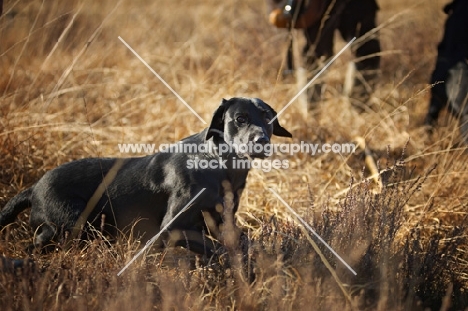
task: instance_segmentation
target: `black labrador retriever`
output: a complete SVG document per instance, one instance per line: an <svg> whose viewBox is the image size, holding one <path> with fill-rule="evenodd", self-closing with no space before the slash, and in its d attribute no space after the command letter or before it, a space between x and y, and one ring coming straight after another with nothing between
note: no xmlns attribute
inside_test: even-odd
<svg viewBox="0 0 468 311"><path fill-rule="evenodd" d="M233 212L237 210L240 197L250 168L234 166L233 162L243 156L251 159L267 157L265 152L252 152L263 148L238 148L242 145L261 147L269 144L272 135L292 137L290 133L279 124L274 110L262 100L254 98L232 98L228 100L223 99L213 116L210 126L199 133L186 138L175 144L179 150L164 151L144 157L120 159L112 158L87 158L64 164L48 172L35 184L11 199L0 213L0 228L14 221L17 215L26 208L31 207L30 224L35 231L34 247L42 247L51 241L64 241L66 234L75 231L80 217L98 229L105 216L106 231L112 235L132 228L132 233L148 240L168 224L168 232L183 232L173 244L187 247L193 251L210 256L215 252L214 245L209 246L201 232L210 232L206 221L207 215L218 228L223 222L223 209L227 193L223 185L227 181L232 192ZM205 189L185 212L173 219L204 187ZM202 151L191 147L204 146ZM91 211L87 212L91 202Z"/></svg>

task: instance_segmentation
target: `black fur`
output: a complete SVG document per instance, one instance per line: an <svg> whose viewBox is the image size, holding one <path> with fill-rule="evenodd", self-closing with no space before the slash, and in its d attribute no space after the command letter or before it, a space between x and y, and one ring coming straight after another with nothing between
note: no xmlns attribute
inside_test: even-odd
<svg viewBox="0 0 468 311"><path fill-rule="evenodd" d="M234 213L237 209L239 199L246 182L249 169L235 169L231 167L231 160L240 155L235 152L220 155L216 150L211 152L177 153L162 152L143 157L126 158L114 179L106 187L87 220L97 228L101 227L101 216L105 214L106 230L112 235L117 235L116 229L127 233L137 219L132 234L139 236L144 235L142 239L150 239L172 220L202 188L207 188L194 202L192 206L172 223L168 230L175 232L180 231L184 232L177 244L188 246L191 250L209 255L213 254L214 246L207 246L201 232L207 232L206 223L202 212L207 212L218 226L223 222L222 211L225 195L225 191L222 185L223 181L228 181L234 196ZM64 164L46 173L38 182L9 201L0 213L0 228L14 221L15 217L26 208L31 207L30 224L36 233L34 243L36 247L44 246L52 240L59 241L63 240L65 232L71 232L88 202L116 162L117 158L88 158ZM269 120L276 116L276 112L268 105L259 99L233 98L229 100L223 99L213 118L209 127L199 133L183 139L179 144L199 144L206 143L216 146L226 143L244 143L267 144L273 134L285 137L291 137L290 133L279 125L277 120L270 125ZM209 160L224 160L228 168L206 169L187 168L187 161L195 158ZM264 154L249 154L253 158L264 158Z"/></svg>

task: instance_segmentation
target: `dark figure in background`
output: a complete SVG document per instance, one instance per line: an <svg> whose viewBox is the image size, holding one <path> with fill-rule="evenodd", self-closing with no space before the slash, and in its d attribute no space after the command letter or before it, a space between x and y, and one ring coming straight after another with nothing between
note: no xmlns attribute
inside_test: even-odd
<svg viewBox="0 0 468 311"><path fill-rule="evenodd" d="M468 56L468 1L464 0L455 0L444 7L444 12L448 15L442 40L438 46L438 53L434 71L433 70L430 82L434 85L431 90L431 95L429 107L425 120L425 124L432 127L436 124L440 111L448 104L448 109L455 117L460 118L461 126L461 132L468 143L468 109L465 102L468 89L468 66L467 62Z"/></svg>
<svg viewBox="0 0 468 311"><path fill-rule="evenodd" d="M305 64L309 72L317 69L321 62L333 56L333 45L334 33L337 29L344 40L349 41L354 37L361 37L369 33L369 37L358 43L354 52L357 59L355 63L357 71L363 75L356 81L366 84L375 79L380 67L380 43L376 33L371 31L376 28L376 15L379 8L375 0L267 0L270 13L270 22L278 28L298 28L302 29L307 40L302 52L305 59ZM288 53L287 70L293 70L291 48Z"/></svg>

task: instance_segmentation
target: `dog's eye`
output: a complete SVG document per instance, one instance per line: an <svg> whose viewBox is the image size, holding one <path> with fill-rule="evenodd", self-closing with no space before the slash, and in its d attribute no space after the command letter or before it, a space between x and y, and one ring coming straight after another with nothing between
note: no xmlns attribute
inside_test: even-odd
<svg viewBox="0 0 468 311"><path fill-rule="evenodd" d="M246 117L242 116L238 116L236 119L237 122L241 124L246 123L247 121Z"/></svg>
<svg viewBox="0 0 468 311"><path fill-rule="evenodd" d="M267 117L265 119L266 123L270 123L271 119Z"/></svg>

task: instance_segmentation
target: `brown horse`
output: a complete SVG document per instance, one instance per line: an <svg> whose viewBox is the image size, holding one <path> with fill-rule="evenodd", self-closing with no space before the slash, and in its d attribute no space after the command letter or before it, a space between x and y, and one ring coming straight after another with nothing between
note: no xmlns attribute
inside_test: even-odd
<svg viewBox="0 0 468 311"><path fill-rule="evenodd" d="M305 58L305 65L309 71L314 71L322 60L329 58L333 55L333 36L336 29L345 41L349 41L354 37L361 37L372 32L376 27L376 15L379 8L375 0L266 0L269 7L270 17L270 23L279 28L302 29L306 40L302 53ZM379 54L381 50L379 40L375 32L356 47L354 53L357 59L355 63L357 70L361 72L364 80L368 82L374 78L380 67L380 59ZM290 48L288 52L287 71L293 70L292 49Z"/></svg>

